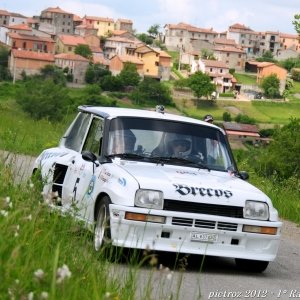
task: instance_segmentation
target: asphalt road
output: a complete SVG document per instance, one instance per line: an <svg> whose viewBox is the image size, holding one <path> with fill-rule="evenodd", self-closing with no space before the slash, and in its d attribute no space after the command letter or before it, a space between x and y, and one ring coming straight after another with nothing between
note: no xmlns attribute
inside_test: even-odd
<svg viewBox="0 0 300 300"><path fill-rule="evenodd" d="M227 259L216 257L206 257L202 266L202 261L203 257L199 256L179 257L179 267L173 269L176 258L175 254L165 253L158 253L158 260L157 267L152 267L146 264L133 274L137 277L137 299L143 299L142 295L148 294L150 299L176 299L180 300L209 299L300 299L300 227L293 223L284 221L279 251L276 260L270 263L266 271L260 274L256 274L244 272L237 270L233 259ZM17 182L27 180L30 174L34 158L21 155L10 155L6 152L0 152L0 158L13 166ZM112 271L120 276L126 276L132 272L125 263L120 263L115 265Z"/></svg>

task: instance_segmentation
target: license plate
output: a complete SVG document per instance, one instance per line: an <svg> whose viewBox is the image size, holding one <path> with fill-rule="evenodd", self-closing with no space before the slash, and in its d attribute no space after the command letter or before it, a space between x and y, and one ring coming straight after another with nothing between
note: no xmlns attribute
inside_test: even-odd
<svg viewBox="0 0 300 300"><path fill-rule="evenodd" d="M191 235L191 239L192 241L209 242L216 242L218 238L218 234L210 233L206 233L192 232Z"/></svg>

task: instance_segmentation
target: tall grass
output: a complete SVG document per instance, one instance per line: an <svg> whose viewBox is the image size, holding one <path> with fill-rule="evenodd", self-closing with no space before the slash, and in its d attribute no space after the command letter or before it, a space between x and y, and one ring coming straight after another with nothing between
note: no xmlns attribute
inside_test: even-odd
<svg viewBox="0 0 300 300"><path fill-rule="evenodd" d="M46 205L39 191L41 187L39 182L27 182L16 185L11 167L0 162L0 281L0 299L91 299L127 300L132 299L183 299L182 288L185 280L184 273L186 265L186 258L174 257L174 271L164 266L159 267L156 255L147 250L143 252L132 250L116 249L109 245L103 250L99 252L94 252L92 236L81 224L77 222L68 214L62 215ZM199 285L196 285L193 299L200 299Z"/></svg>

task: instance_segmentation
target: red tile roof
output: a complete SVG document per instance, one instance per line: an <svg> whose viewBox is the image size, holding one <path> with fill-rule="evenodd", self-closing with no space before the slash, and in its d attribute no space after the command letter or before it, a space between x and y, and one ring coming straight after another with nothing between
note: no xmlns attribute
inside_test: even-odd
<svg viewBox="0 0 300 300"><path fill-rule="evenodd" d="M122 23L133 24L132 20L127 19L123 19L119 18L120 19L116 20Z"/></svg>
<svg viewBox="0 0 300 300"><path fill-rule="evenodd" d="M110 18L90 16L84 16L83 19L98 21L113 23L114 23L114 19Z"/></svg>
<svg viewBox="0 0 300 300"><path fill-rule="evenodd" d="M236 23L230 26L229 27L230 32L232 30L230 29L242 30L249 31L253 31L250 27L246 27L244 24Z"/></svg>
<svg viewBox="0 0 300 300"><path fill-rule="evenodd" d="M205 65L205 67L210 67L223 68L227 68L228 70L228 67L224 62L215 60L202 60Z"/></svg>
<svg viewBox="0 0 300 300"><path fill-rule="evenodd" d="M123 63L130 62L136 64L144 65L143 64L145 63L142 60L134 56L130 55L116 55Z"/></svg>
<svg viewBox="0 0 300 300"><path fill-rule="evenodd" d="M216 34L218 33L211 28L209 29L200 28L193 26L189 24L183 23L179 23L177 24L171 24L165 25L170 28L168 29L173 29L186 30L191 32L208 33L212 34Z"/></svg>
<svg viewBox="0 0 300 300"><path fill-rule="evenodd" d="M280 33L280 38L296 39L297 39L298 41L299 37L300 36L293 34Z"/></svg>
<svg viewBox="0 0 300 300"><path fill-rule="evenodd" d="M227 133L228 130L233 131L237 131L257 133L259 132L258 127L255 125L245 124L229 122L223 122L224 129L225 129Z"/></svg>
<svg viewBox="0 0 300 300"><path fill-rule="evenodd" d="M54 54L48 53L38 52L22 50L12 49L12 53L15 58L27 59L32 60L38 60L45 61L54 62Z"/></svg>
<svg viewBox="0 0 300 300"><path fill-rule="evenodd" d="M30 27L26 24L18 24L14 25L11 25L7 27L10 29L17 30L21 30L32 31L32 28Z"/></svg>
<svg viewBox="0 0 300 300"><path fill-rule="evenodd" d="M112 31L112 35L113 35L117 36L122 35L128 32L129 31L123 30L114 30Z"/></svg>
<svg viewBox="0 0 300 300"><path fill-rule="evenodd" d="M72 61L84 61L88 62L89 60L86 58L80 55L71 53L63 53L55 55L55 59L74 60Z"/></svg>
<svg viewBox="0 0 300 300"><path fill-rule="evenodd" d="M35 24L40 22L36 19L32 18L27 18L27 24Z"/></svg>
<svg viewBox="0 0 300 300"><path fill-rule="evenodd" d="M0 10L0 15L9 16L10 16L10 13L8 11L4 10Z"/></svg>
<svg viewBox="0 0 300 300"><path fill-rule="evenodd" d="M89 46L90 50L91 48L92 53L103 53L103 51L100 47L94 46Z"/></svg>
<svg viewBox="0 0 300 300"><path fill-rule="evenodd" d="M60 35L58 36L61 41L64 45L75 46L82 44L86 45L87 43L83 37L82 36L66 35Z"/></svg>
<svg viewBox="0 0 300 300"><path fill-rule="evenodd" d="M46 12L57 13L64 14L68 14L73 15L73 13L70 13L63 10L57 6L58 7L50 7L42 11L42 13Z"/></svg>
<svg viewBox="0 0 300 300"><path fill-rule="evenodd" d="M55 43L56 42L52 39L48 37L42 37L36 36L25 34L15 33L11 32L7 35L13 39L19 39L24 40L37 41L53 43Z"/></svg>
<svg viewBox="0 0 300 300"><path fill-rule="evenodd" d="M73 17L73 21L77 22L82 21L82 18L79 16L74 14Z"/></svg>
<svg viewBox="0 0 300 300"><path fill-rule="evenodd" d="M214 51L227 52L231 52L245 54L245 51L242 50L232 46L216 46L214 49Z"/></svg>
<svg viewBox="0 0 300 300"><path fill-rule="evenodd" d="M101 57L94 55L93 58L93 63L97 64L98 63L104 65L109 66L109 60L108 60L101 56Z"/></svg>
<svg viewBox="0 0 300 300"><path fill-rule="evenodd" d="M231 45L234 45L232 46L236 45L235 41L234 39L220 38L215 38L214 41L215 44Z"/></svg>
<svg viewBox="0 0 300 300"><path fill-rule="evenodd" d="M171 56L167 53L164 51L160 51L162 50L158 51L161 58L162 57L171 58Z"/></svg>

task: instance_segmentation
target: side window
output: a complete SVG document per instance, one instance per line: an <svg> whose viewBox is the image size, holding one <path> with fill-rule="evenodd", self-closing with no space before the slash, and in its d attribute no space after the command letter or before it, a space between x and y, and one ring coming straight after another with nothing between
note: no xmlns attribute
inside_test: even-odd
<svg viewBox="0 0 300 300"><path fill-rule="evenodd" d="M64 146L68 148L79 152L82 145L91 116L90 114L83 113L79 113L76 119L73 123L69 129L65 138Z"/></svg>
<svg viewBox="0 0 300 300"><path fill-rule="evenodd" d="M89 151L95 154L96 155L100 155L101 145L103 133L103 122L102 120L97 118L93 118L88 134L83 147L82 151Z"/></svg>

